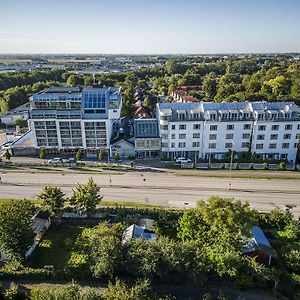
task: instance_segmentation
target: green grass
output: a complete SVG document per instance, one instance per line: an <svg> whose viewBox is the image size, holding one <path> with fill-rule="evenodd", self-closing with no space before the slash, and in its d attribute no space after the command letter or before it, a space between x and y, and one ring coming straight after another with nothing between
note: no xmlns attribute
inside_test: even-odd
<svg viewBox="0 0 300 300"><path fill-rule="evenodd" d="M125 207L142 208L159 208L163 209L167 207L164 207L159 205L147 204L142 203L126 202L125 201L123 202L117 201L119 202L109 201L102 201L101 203L100 201L100 206L107 206L112 207L110 206L119 207Z"/></svg>
<svg viewBox="0 0 300 300"><path fill-rule="evenodd" d="M63 224L65 225L52 225L49 229L45 235L43 240L39 246L34 257L33 262L33 267L43 267L46 265L53 265L56 272L62 272L67 264L70 254L74 247L75 242L77 238L87 226L69 225Z"/></svg>
<svg viewBox="0 0 300 300"><path fill-rule="evenodd" d="M6 198L0 198L0 204L9 204L24 200L24 199L19 198L14 199ZM42 204L42 200L36 199L25 199L27 201L29 201L33 203L34 204Z"/></svg>

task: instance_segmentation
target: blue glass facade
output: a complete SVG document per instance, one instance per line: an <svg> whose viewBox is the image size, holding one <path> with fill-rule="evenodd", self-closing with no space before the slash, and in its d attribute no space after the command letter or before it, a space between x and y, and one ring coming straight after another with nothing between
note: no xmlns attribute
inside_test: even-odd
<svg viewBox="0 0 300 300"><path fill-rule="evenodd" d="M95 90L93 91L87 90L83 92L83 108L86 110L98 110L105 111L106 107L106 93L103 91Z"/></svg>

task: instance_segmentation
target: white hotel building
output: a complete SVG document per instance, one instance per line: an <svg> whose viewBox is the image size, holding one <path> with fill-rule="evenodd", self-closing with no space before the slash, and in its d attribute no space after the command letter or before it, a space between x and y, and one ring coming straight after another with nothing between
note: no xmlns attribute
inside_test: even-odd
<svg viewBox="0 0 300 300"><path fill-rule="evenodd" d="M206 159L210 157L217 159L224 159L230 150L240 153L242 155L250 152L258 159L275 160L286 159L292 163L295 163L300 132L300 108L292 102L244 102L224 103L200 102L198 103L161 103L157 104L157 117L159 124L159 131L161 139L161 154L162 158L172 158L181 156L199 159Z"/></svg>
<svg viewBox="0 0 300 300"><path fill-rule="evenodd" d="M110 146L110 141L113 130L113 124L120 118L120 114L122 103L120 88L104 87L93 86L84 88L74 87L51 87L33 95L30 99L30 126L32 133L35 149L44 148L49 152L73 152L82 149L86 151L87 155L96 153L99 148L108 150Z"/></svg>

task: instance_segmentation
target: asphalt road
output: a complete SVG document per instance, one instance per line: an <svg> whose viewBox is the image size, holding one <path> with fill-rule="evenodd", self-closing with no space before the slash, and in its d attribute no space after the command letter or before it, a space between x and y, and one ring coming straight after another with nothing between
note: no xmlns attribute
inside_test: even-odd
<svg viewBox="0 0 300 300"><path fill-rule="evenodd" d="M121 175L95 174L84 174L34 173L2 172L0 174L2 182L0 185L0 198L35 198L44 185L60 186L68 197L77 183L85 183L91 175L97 183L102 187L101 192L104 196L104 200L109 201L122 201L161 205L161 206L182 208L195 206L197 200L202 199L206 199L213 195L217 195L225 197L233 197L250 203L252 207L263 211L270 210L277 207L285 210L287 204L296 206L293 210L296 217L300 217L300 199L299 180L289 180L277 179L219 178L188 176L180 176L180 174L168 173L148 173L132 172Z"/></svg>

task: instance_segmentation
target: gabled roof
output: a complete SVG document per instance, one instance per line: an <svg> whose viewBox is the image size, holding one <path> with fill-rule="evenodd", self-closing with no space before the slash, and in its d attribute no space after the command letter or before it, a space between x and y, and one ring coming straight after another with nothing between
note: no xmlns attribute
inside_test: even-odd
<svg viewBox="0 0 300 300"><path fill-rule="evenodd" d="M243 253L248 253L253 252L260 249L268 249L268 250L272 249L272 247L270 243L264 233L260 227L256 226L252 226L252 237L244 248Z"/></svg>

